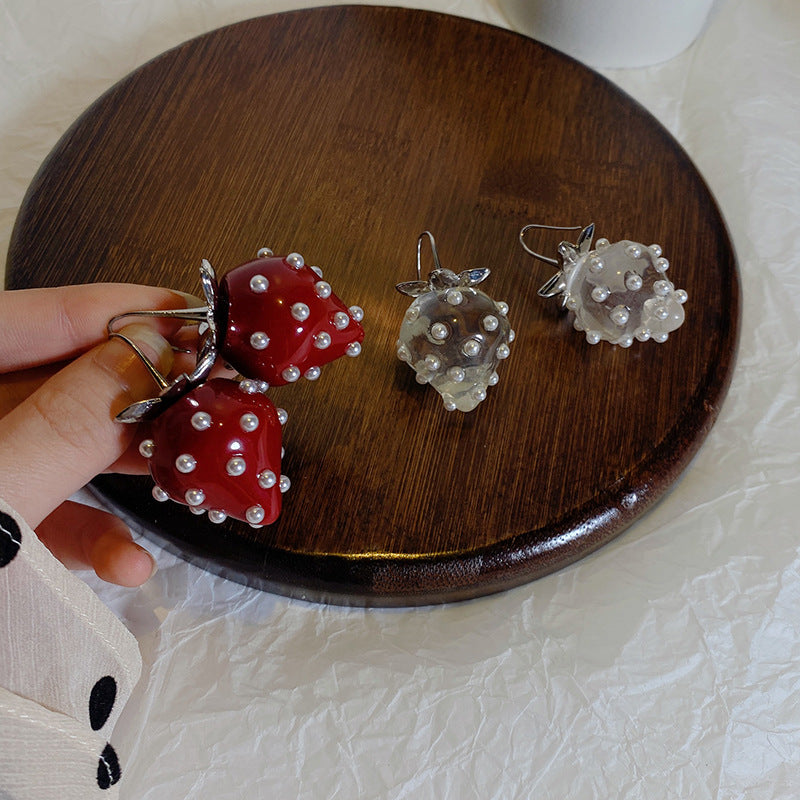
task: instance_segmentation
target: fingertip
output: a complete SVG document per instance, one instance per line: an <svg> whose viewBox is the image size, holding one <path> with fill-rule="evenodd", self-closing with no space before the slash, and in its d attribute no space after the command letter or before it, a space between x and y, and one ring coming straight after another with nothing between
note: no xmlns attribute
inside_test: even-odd
<svg viewBox="0 0 800 800"><path fill-rule="evenodd" d="M91 567L102 580L124 587L135 588L145 583L155 574L157 567L155 560L149 552L131 540L114 532L106 532L97 538L92 547L89 556Z"/></svg>

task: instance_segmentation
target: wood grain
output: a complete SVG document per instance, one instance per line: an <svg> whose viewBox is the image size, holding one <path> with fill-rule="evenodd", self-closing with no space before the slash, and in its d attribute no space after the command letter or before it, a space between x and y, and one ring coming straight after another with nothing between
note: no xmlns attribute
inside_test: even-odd
<svg viewBox="0 0 800 800"><path fill-rule="evenodd" d="M564 566L610 540L659 499L691 459L716 418L733 370L740 314L739 281L734 253L714 199L685 153L649 114L603 78L542 45L507 31L445 15L389 8L335 7L253 19L194 39L142 67L102 96L70 129L41 168L24 201L11 242L8 270L9 288L110 280L155 283L197 293L199 260L208 257L220 273L250 259L262 244L280 253L296 250L321 267L341 298L366 308L364 351L326 368L320 381L276 389L271 396L289 411L284 470L294 481L278 523L258 531L234 522L219 526L149 499L149 480L104 476L94 485L114 506L185 557L226 576L274 591L333 602L400 605L463 599L510 587ZM524 254L515 237L523 224L534 221L566 225L596 222L598 236L660 243L672 265L670 276L689 293L686 323L665 345L637 342L629 349L587 345L557 304L535 295L550 270ZM487 401L471 414L447 413L434 390L416 384L412 371L393 356L406 301L393 284L415 278L415 239L424 228L434 231L444 266L492 268L484 290L508 303L517 338ZM559 237L542 235L539 249L554 253Z"/></svg>

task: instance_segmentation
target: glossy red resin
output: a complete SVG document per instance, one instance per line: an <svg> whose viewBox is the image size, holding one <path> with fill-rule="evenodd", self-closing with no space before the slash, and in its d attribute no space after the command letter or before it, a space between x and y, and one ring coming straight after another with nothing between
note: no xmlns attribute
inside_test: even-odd
<svg viewBox="0 0 800 800"><path fill-rule="evenodd" d="M287 384L283 371L294 365L303 376L311 367L320 367L344 355L351 344L360 344L364 337L363 328L340 299L332 292L327 298L319 296L315 287L322 279L307 265L296 269L283 257L267 257L246 263L228 272L220 282L220 308L227 324L221 351L222 357L244 376L274 385ZM298 302L307 305L310 313L307 319L299 321L292 316L292 306ZM269 337L269 344L264 349L255 349L250 338L259 331ZM255 276L263 276L269 283L268 289L256 293L250 283ZM346 328L338 330L333 322L337 312L347 313L349 322ZM320 332L330 335L330 345L322 350L314 345L315 338Z"/></svg>
<svg viewBox="0 0 800 800"><path fill-rule="evenodd" d="M282 433L277 411L271 400L261 393L246 393L236 381L216 377L196 388L165 410L152 424L153 455L149 460L150 473L158 486L174 501L187 505L186 492L192 489L202 489L206 499L195 508L224 511L227 515L246 522L247 509L260 504L265 513L262 524L270 524L280 515L281 495L280 489ZM242 457L247 465L243 474L234 476L227 473L226 467L230 459L236 456ZM176 467L176 459L185 454L191 455L197 464L190 473L182 473ZM198 412L205 412L211 416L211 425L206 430L196 430L191 419ZM272 470L277 478L273 488L265 489L259 484L258 475L266 470ZM254 414L258 419L258 427L252 431L244 430L239 420L246 414Z"/></svg>

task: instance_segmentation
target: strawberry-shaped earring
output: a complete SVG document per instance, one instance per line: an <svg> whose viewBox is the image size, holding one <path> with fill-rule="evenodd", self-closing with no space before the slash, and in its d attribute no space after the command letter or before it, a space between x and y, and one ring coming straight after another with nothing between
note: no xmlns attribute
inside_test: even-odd
<svg viewBox="0 0 800 800"><path fill-rule="evenodd" d="M150 436L141 442L138 452L147 459L150 473L154 480L153 497L162 503L170 500L186 505L196 514L207 512L211 522L221 523L229 516L257 527L274 522L281 512L281 495L290 488L290 479L281 473L282 445L282 426L288 419L287 411L277 408L263 393L265 385L259 381L215 378L191 386L183 379L170 384L144 352L124 334L113 332L109 335L123 340L135 351L163 391L155 405L135 404L117 415L117 421L131 423L145 416L152 419Z"/></svg>
<svg viewBox="0 0 800 800"><path fill-rule="evenodd" d="M318 379L322 366L344 355L355 357L360 354L364 333L361 323L365 312L358 306L347 307L336 295L318 267L308 267L298 252L276 258L268 248L262 248L257 259L229 271L220 282L216 313L221 356L243 375L275 385L295 382L302 376L310 380Z"/></svg>
<svg viewBox="0 0 800 800"><path fill-rule="evenodd" d="M281 426L286 420L286 414L261 393L255 381L214 378L196 387L166 408L152 423L150 438L143 440L138 450L148 461L150 473L156 483L152 495L159 501L172 500L188 506L196 514L207 511L210 522L221 523L229 516L258 527L274 522L280 514L282 493L288 490L291 481L281 473Z"/></svg>
<svg viewBox="0 0 800 800"><path fill-rule="evenodd" d="M396 284L396 290L415 299L405 313L397 344L397 357L415 369L417 382L431 384L439 393L447 410L471 411L486 398L487 389L498 382L497 365L510 354L509 344L514 340L514 333L507 318L508 304L494 300L476 287L491 274L488 268L469 269L458 274L441 266L434 238L430 231L424 231L417 239L417 280ZM430 242L435 267L426 280L421 280L421 245L426 236Z"/></svg>
<svg viewBox="0 0 800 800"><path fill-rule="evenodd" d="M539 290L539 295L545 297L561 297L562 306L574 312L574 328L585 333L587 343L596 344L602 340L628 348L635 338L640 341L666 342L670 333L683 325L685 316L683 307L688 295L683 289L676 289L665 273L670 265L658 244L648 246L627 240L610 243L608 239L599 238L592 250L594 226L567 228L535 224L522 227L519 237L524 250L536 259L560 268ZM577 243L561 242L557 248L562 263L535 252L525 243L525 234L532 229L563 230L581 230Z"/></svg>
<svg viewBox="0 0 800 800"><path fill-rule="evenodd" d="M323 366L344 355L360 355L364 332L361 323L365 312L358 306L347 307L334 293L319 267L308 267L299 252L277 257L267 247L259 249L257 258L232 269L218 282L214 269L205 258L200 264L200 281L207 304L196 308L132 311L114 317L108 324L109 336L119 336L115 329L120 321L129 317L167 317L198 325L200 337L195 368L171 383L157 373L153 375L161 390L160 395L134 404L118 415L121 422L133 422L158 415L164 408L206 380L217 359L221 358L245 377L257 381L262 390L295 381L302 377L316 381ZM126 340L131 347L146 361L134 342Z"/></svg>

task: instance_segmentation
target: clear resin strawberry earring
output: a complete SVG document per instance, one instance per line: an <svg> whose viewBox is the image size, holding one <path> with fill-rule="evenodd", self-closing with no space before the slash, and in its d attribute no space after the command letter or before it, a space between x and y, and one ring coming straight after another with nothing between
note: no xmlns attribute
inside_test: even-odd
<svg viewBox="0 0 800 800"><path fill-rule="evenodd" d="M489 268L476 268L457 273L441 267L434 237L428 230L417 238L417 280L396 284L397 291L415 298L405 313L397 343L397 356L415 370L417 382L433 386L440 394L446 410L472 411L486 398L488 387L498 383L497 365L510 355L509 344L514 340L514 333L507 318L508 304L494 300L475 286L485 280L490 274ZM421 246L427 236L432 250L434 268L425 281L421 277Z"/></svg>
<svg viewBox="0 0 800 800"><path fill-rule="evenodd" d="M634 340L664 343L670 334L683 324L685 316L683 307L688 295L665 277L669 264L658 244L646 245L627 240L611 243L605 238L598 239L593 250L594 223L582 228L527 224L519 233L520 244L530 256L560 269L539 290L539 295L545 297L561 297L562 305L574 313L574 328L585 333L587 343L596 344L603 340L622 347L629 347ZM563 241L558 246L559 261L542 255L530 248L525 240L526 234L532 229L545 230L581 230L576 244Z"/></svg>

